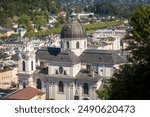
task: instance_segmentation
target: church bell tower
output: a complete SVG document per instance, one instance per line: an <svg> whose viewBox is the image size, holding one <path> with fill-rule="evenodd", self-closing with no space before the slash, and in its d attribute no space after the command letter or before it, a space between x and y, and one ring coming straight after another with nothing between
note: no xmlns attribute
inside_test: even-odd
<svg viewBox="0 0 150 117"><path fill-rule="evenodd" d="M22 50L19 54L19 88L21 89L26 87L27 86L32 86L33 88L33 76L32 78L34 71L35 73L36 68L36 64L35 61L36 61L35 57L35 53L34 49L30 43L25 43L23 50L23 52Z"/></svg>

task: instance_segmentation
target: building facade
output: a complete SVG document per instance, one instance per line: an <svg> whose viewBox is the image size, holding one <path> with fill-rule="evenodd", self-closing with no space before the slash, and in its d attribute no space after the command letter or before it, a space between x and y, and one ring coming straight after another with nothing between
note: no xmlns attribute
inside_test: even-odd
<svg viewBox="0 0 150 117"><path fill-rule="evenodd" d="M74 12L71 16L71 20L63 28L61 32L61 48L43 48L39 49L36 53L36 59L34 56L34 50L30 49L26 51L20 53L21 56L19 62L20 75L19 73L20 89L27 86L31 86L43 91L46 93L46 99L67 100L94 100L98 99L96 92L100 87L105 76L106 77L110 77L113 72L113 67L115 64L119 64L123 62L121 58L117 54L107 51L103 51L92 49L88 49L87 45L87 41L85 31L78 22L76 18L76 14ZM32 60L34 65L34 69L32 69ZM37 67L35 70L35 65ZM25 57L22 56L25 55Z"/></svg>
<svg viewBox="0 0 150 117"><path fill-rule="evenodd" d="M1 69L0 70L0 88L5 89L10 89L12 83L13 83L17 84L18 82L18 75L17 77L18 71L18 67L13 67L15 68Z"/></svg>

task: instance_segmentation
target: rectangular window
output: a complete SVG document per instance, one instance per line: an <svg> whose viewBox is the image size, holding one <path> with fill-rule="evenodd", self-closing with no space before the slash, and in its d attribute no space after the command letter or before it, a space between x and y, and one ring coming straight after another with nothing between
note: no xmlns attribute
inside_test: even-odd
<svg viewBox="0 0 150 117"><path fill-rule="evenodd" d="M74 96L74 100L79 100L79 96Z"/></svg>
<svg viewBox="0 0 150 117"><path fill-rule="evenodd" d="M31 61L31 69L33 72L33 61Z"/></svg>
<svg viewBox="0 0 150 117"><path fill-rule="evenodd" d="M25 71L25 61L23 61L22 65L23 69L22 67L23 71Z"/></svg>

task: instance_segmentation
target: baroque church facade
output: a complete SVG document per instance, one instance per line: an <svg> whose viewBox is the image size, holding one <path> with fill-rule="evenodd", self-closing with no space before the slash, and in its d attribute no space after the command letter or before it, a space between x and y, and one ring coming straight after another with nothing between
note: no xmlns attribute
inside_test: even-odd
<svg viewBox="0 0 150 117"><path fill-rule="evenodd" d="M92 49L88 49L87 44L87 40L86 36L85 31L81 26L76 19L76 14L72 12L71 18L68 24L64 26L61 32L61 48L51 48L53 47L41 48L36 53L29 43L20 54L19 61L19 85L20 89L30 86L34 87L45 92L46 94L46 99L65 100L97 100L98 98L96 91L100 89L104 79L111 76L114 70L114 66L123 63L123 61L119 55L115 53L108 51Z"/></svg>

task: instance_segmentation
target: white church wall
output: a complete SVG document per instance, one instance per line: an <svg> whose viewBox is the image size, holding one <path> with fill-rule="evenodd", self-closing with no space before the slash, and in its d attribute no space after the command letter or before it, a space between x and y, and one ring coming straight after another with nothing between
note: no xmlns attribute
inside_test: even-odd
<svg viewBox="0 0 150 117"><path fill-rule="evenodd" d="M59 68L56 66L49 66L48 69L48 73L49 75L54 74L56 74L56 70Z"/></svg>
<svg viewBox="0 0 150 117"><path fill-rule="evenodd" d="M67 75L71 75L71 67L67 67L59 66L49 66L48 69L48 73L49 75L54 74L56 74L56 70L57 70L59 75L59 68L62 67L63 69L63 73L62 73L63 75L65 70L66 74Z"/></svg>
<svg viewBox="0 0 150 117"><path fill-rule="evenodd" d="M31 74L31 64L30 66L31 60L21 60L19 62L19 73L30 74ZM25 71L23 71L23 61L25 62Z"/></svg>
<svg viewBox="0 0 150 117"><path fill-rule="evenodd" d="M85 50L83 49L87 49L86 48L84 44L84 42L87 40L75 40L71 41L71 51L72 51L78 56ZM79 48L76 48L76 43L79 42ZM87 43L87 42L86 41L86 43Z"/></svg>
<svg viewBox="0 0 150 117"><path fill-rule="evenodd" d="M86 69L86 65L84 64L82 64L81 67L82 69Z"/></svg>
<svg viewBox="0 0 150 117"><path fill-rule="evenodd" d="M31 74L32 73L31 70L31 60L29 60L26 62L26 66L25 66L27 71L26 72L27 74Z"/></svg>
<svg viewBox="0 0 150 117"><path fill-rule="evenodd" d="M88 94L84 94L83 91L83 85L80 85L79 90L80 88L80 94L79 92L80 96L79 94L80 100L83 100L85 98L92 100L96 100L97 98L96 97L97 93L96 95L96 91L97 90L93 89L93 85L90 85L88 82L89 88L88 92L90 92Z"/></svg>
<svg viewBox="0 0 150 117"><path fill-rule="evenodd" d="M64 92L62 93L59 92L58 89L59 88L57 84L55 87L56 91L55 89L55 99L60 100L66 100L66 92L65 94L66 87L64 87Z"/></svg>
<svg viewBox="0 0 150 117"><path fill-rule="evenodd" d="M77 75L81 68L81 64L80 63L75 65L72 67L72 76L75 77ZM71 74L70 73L70 75L71 75Z"/></svg>
<svg viewBox="0 0 150 117"><path fill-rule="evenodd" d="M62 67L63 69L63 73L62 74L66 75L64 73L65 71L67 76L68 75L74 77L75 77L80 70L81 68L81 64L80 63L78 64L71 66L73 67L61 66L53 66L49 65L48 69L48 73L49 75L54 74L56 74L56 69L58 72L58 76L59 74L59 68Z"/></svg>
<svg viewBox="0 0 150 117"><path fill-rule="evenodd" d="M56 82L53 84L54 83L49 83L49 89L48 87L49 92L47 94L49 99L62 100L74 100L74 96L77 95L75 96L79 96L79 100L83 100L85 98L92 100L96 100L97 99L96 88L94 90L93 87L95 85L93 85L89 83L88 82L89 88L89 94L87 95L88 94L83 94L83 83L79 83L76 88L75 84L72 82L71 84L71 81L68 85L67 81L63 80L64 86L64 92L62 93L59 92L58 82Z"/></svg>
<svg viewBox="0 0 150 117"><path fill-rule="evenodd" d="M105 77L111 77L113 73L112 71L113 67L114 66L110 67L112 66L106 66L102 65L104 66L99 66L98 69L98 74Z"/></svg>
<svg viewBox="0 0 150 117"><path fill-rule="evenodd" d="M86 39L80 40L82 39L76 40L71 40L70 42L70 39L63 39L62 42L62 50L70 50L76 54L78 57L84 50L85 49L87 48L87 40ZM79 48L76 48L76 43L79 42ZM67 42L69 42L69 49L67 46Z"/></svg>

